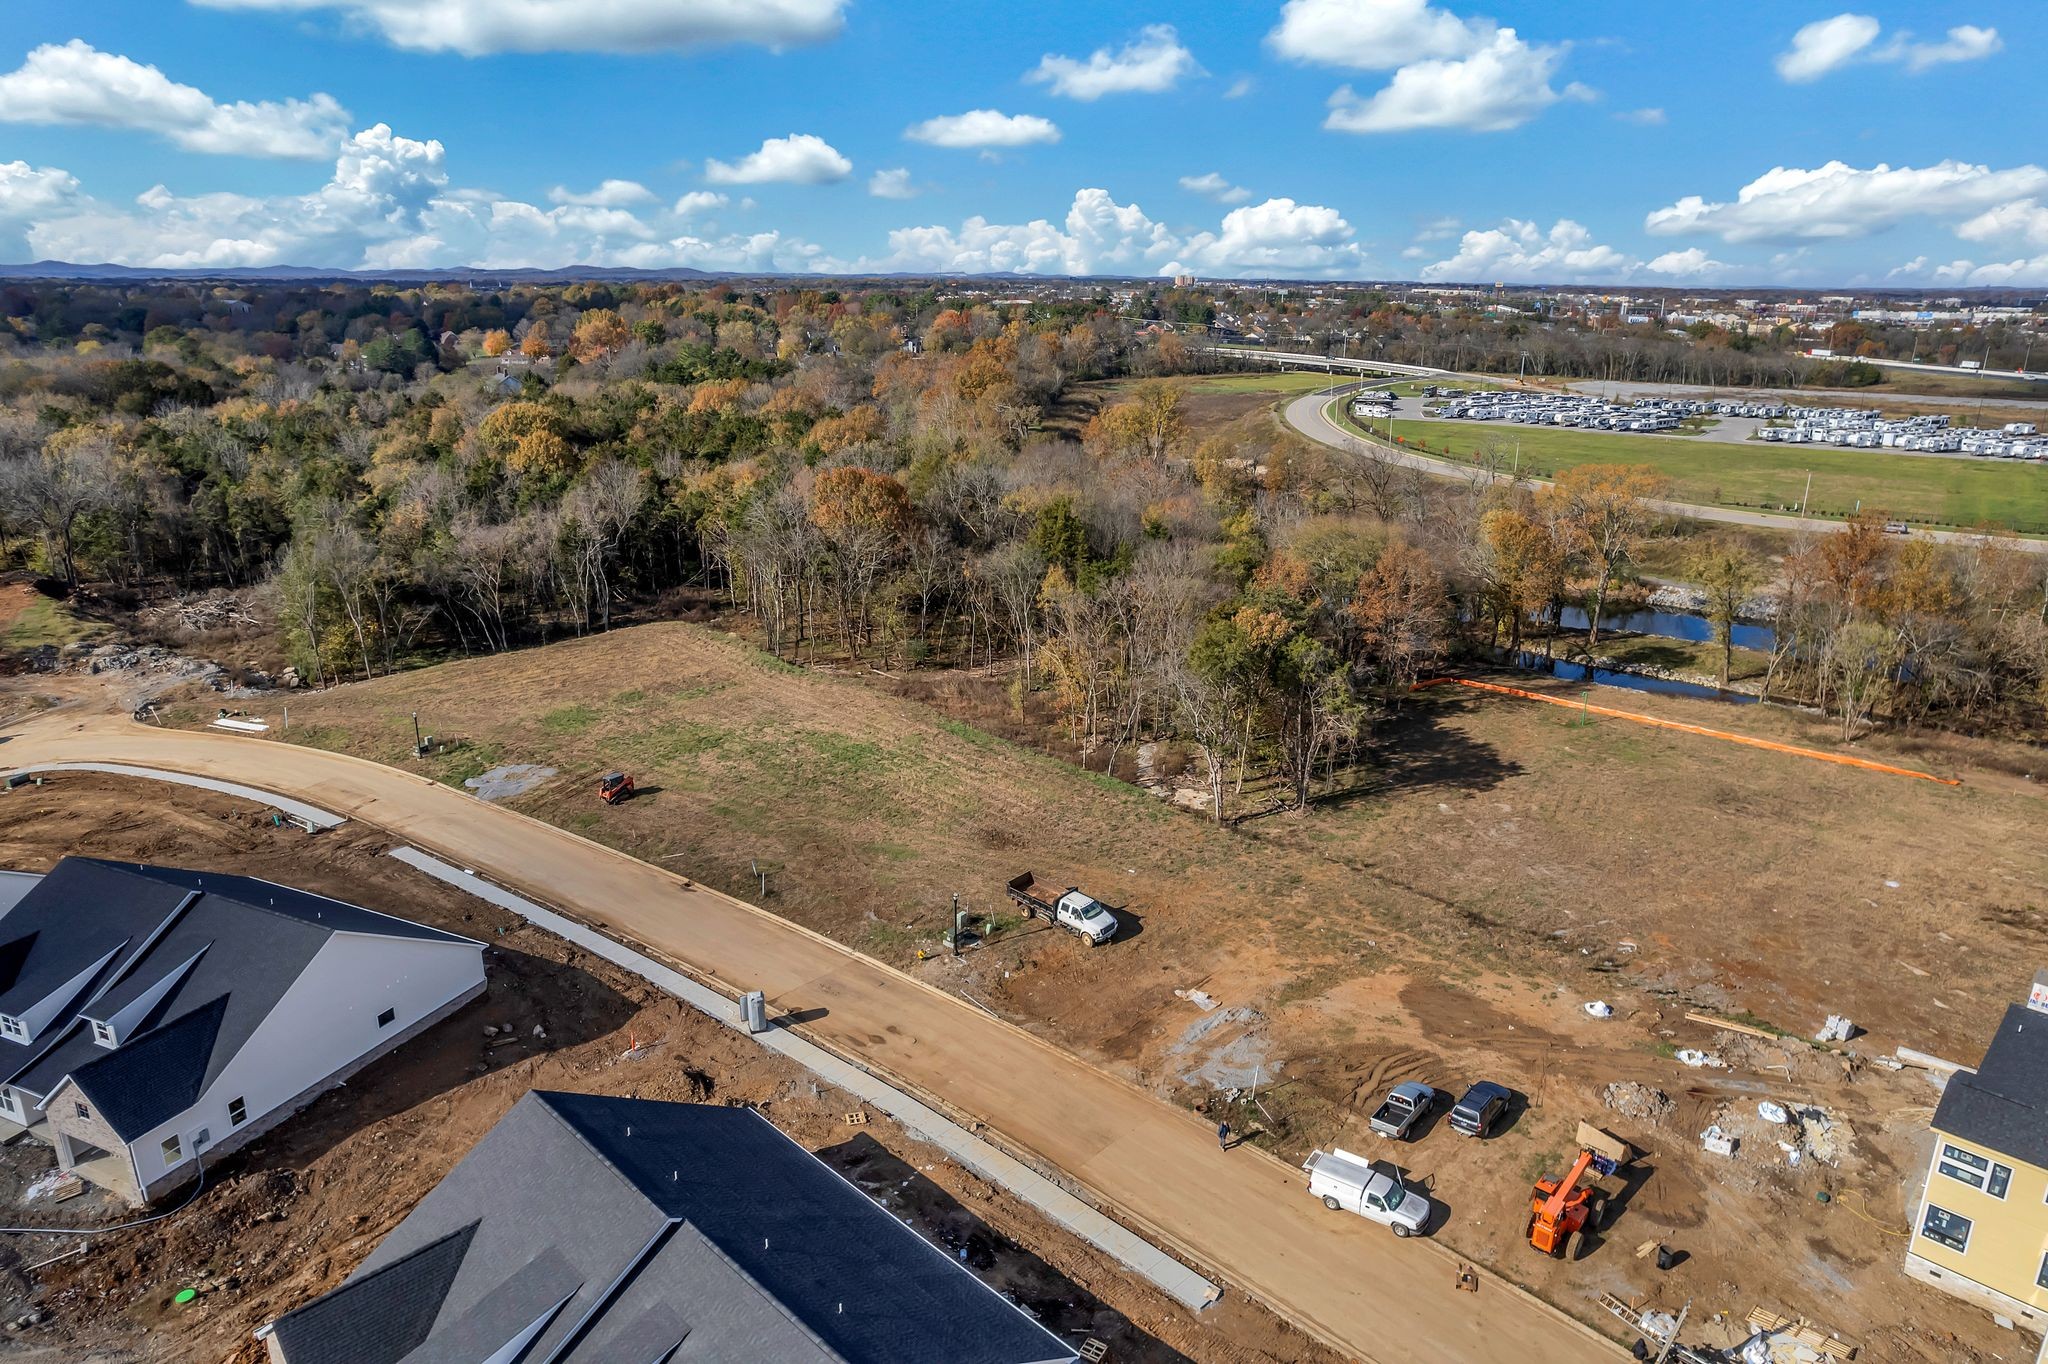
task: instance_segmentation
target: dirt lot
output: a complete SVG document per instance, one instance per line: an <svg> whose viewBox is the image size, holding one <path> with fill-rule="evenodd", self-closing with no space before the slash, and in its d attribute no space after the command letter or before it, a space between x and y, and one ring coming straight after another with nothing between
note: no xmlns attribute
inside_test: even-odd
<svg viewBox="0 0 2048 1364"><path fill-rule="evenodd" d="M1034 736L1036 719L1009 709L1003 680L944 674L860 681L787 668L726 637L689 625L654 625L292 699L290 736L461 780L508 763L542 763L558 771L514 805L747 897L783 914L908 968L1184 1102L1263 1130L1255 1139L1290 1157L1333 1142L1399 1158L1433 1183L1445 1241L1588 1318L1603 1290L1740 1317L1754 1304L1816 1317L1886 1359L1970 1360L2011 1345L1986 1319L1897 1275L1935 1091L1918 1074L1854 1068L1805 1046L1744 1042L1682 1019L1700 1006L1809 1036L1829 1013L1847 1013L1869 1032L1852 1050L1883 1055L1901 1043L1974 1061L2006 1001L2020 997L2042 950L2048 879L2034 751L1960 742L1874 741L1875 755L1966 777L1952 789L1477 694L1424 693L1383 731L1372 780L1307 817L1273 814L1225 832L1125 783L991 735ZM1521 1244L1530 1182L1568 1164L1579 1119L1603 1122L1651 1153L1614 1197L1614 1225L1580 1263L1547 1262ZM1387 1084L1414 1077L1454 1090L1483 1075L1524 1096L1510 1130L1481 1145L1436 1125L1410 1148L1376 1148L1363 1120ZM1095 950L1007 913L1000 882L1024 869L1098 893L1129 926L1113 947ZM1627 707L1827 748L1830 729L1794 714L1629 695ZM1763 1099L1819 1110L1795 1169L1754 1114ZM938 948L953 894L993 919L984 943L956 959ZM615 811L594 802L596 776L615 765L634 770L644 795ZM1709 1122L1745 1136L1732 1163L1699 1150ZM1687 1252L1666 1275L1632 1252L1653 1239ZM413 711L450 751L410 759ZM1680 1046L1718 1051L1727 1068L1689 1070L1672 1057ZM1598 998L1617 1015L1595 1021L1580 1006ZM1259 1082L1262 1111L1231 1094Z"/></svg>
<svg viewBox="0 0 2048 1364"><path fill-rule="evenodd" d="M228 798L93 777L59 777L46 787L0 795L0 867L41 870L67 851L271 876L486 940L489 994L213 1171L211 1184L191 1206L157 1224L94 1237L86 1254L31 1274L23 1268L76 1244L56 1237L0 1237L0 1322L39 1312L44 1320L0 1333L0 1355L35 1360L260 1360L250 1330L339 1282L523 1092L537 1087L752 1105L869 1192L1071 1340L1093 1335L1111 1344L1113 1361L1329 1361L1331 1356L1235 1294L1196 1319L1012 1198L875 1115L859 1129L844 1124L849 1098L814 1085L805 1071L556 938L382 856L392 837L361 825L314 837L272 828L265 813ZM48 1208L19 1206L20 1189L52 1160L47 1148L20 1142L0 1151L0 1190L10 1222L106 1224L128 1215L85 1199ZM483 1024L509 1024L516 1042L486 1045ZM187 1285L200 1295L185 1308L170 1299Z"/></svg>

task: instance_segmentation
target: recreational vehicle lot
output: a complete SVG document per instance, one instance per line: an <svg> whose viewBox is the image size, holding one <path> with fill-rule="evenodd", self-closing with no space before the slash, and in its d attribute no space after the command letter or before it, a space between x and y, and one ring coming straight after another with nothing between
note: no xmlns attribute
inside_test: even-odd
<svg viewBox="0 0 2048 1364"><path fill-rule="evenodd" d="M0 1337L0 1354L82 1361L261 1360L252 1328L338 1283L528 1088L540 1087L688 1101L746 1101L877 1198L1075 1341L1093 1335L1111 1343L1117 1360L1325 1361L1330 1356L1239 1297L1195 1319L999 1189L962 1170L876 1113L858 1128L846 1125L847 1096L812 1084L807 1073L608 964L382 855L395 841L387 832L355 824L316 837L272 826L267 812L227 796L71 774L0 798L0 867L40 870L71 852L257 875L352 899L490 942L487 997L362 1074L213 1172L213 1184L189 1211L149 1227L94 1238L85 1254L36 1273L45 1288L31 1302L23 1267L76 1244L47 1237L9 1237L0 1248L0 1321L40 1310L47 1319ZM130 1214L81 1201L7 1209L8 1222L111 1223ZM48 1150L19 1144L0 1151L0 1188L16 1189L48 1162ZM171 1300L185 1286L198 1296L182 1307Z"/></svg>
<svg viewBox="0 0 2048 1364"><path fill-rule="evenodd" d="M1485 456L1529 476L1548 477L1561 468L1590 463L1648 464L1672 479L1672 500L1708 505L1797 512L1805 497L1810 515L1849 516L1860 504L1929 525L1967 529L1991 523L2037 534L2048 533L2048 466L2000 461L1930 457L1879 450L1726 441L1671 433L1646 435L1487 423L1448 422L1397 416L1390 426L1392 437L1425 454L1469 463ZM1351 431L1386 436L1388 423L1363 424L1342 418ZM1810 498L1806 491L1808 470L1813 474Z"/></svg>
<svg viewBox="0 0 2048 1364"><path fill-rule="evenodd" d="M1864 752L1966 778L1960 789L1863 772L1503 699L1426 692L1384 731L1375 785L1304 818L1277 814L1222 832L1157 796L1029 747L1045 731L1010 709L1002 683L956 673L861 681L778 665L739 642L696 627L665 623L293 698L290 737L460 781L508 763L542 763L558 772L513 805L755 901L988 1007L1181 1103L1210 1106L1257 1079L1273 1124L1254 1141L1297 1161L1310 1146L1364 1142L1363 1120L1386 1085L1411 1077L1454 1090L1483 1075L1520 1091L1528 1104L1506 1135L1481 1145L1435 1130L1400 1155L1448 1209L1439 1239L1591 1317L1590 1284L1707 1298L1738 1317L1756 1302L1812 1315L1903 1358L1969 1358L1925 1349L1924 1331L1955 1330L1970 1350L1994 1344L1980 1318L1890 1279L1920 1127L1933 1093L1918 1076L1841 1069L1802 1045L1740 1044L1727 1071L1688 1071L1671 1053L1725 1041L1682 1016L1697 1007L1809 1035L1829 1013L1847 1013L1869 1032L1858 1050L1970 1055L2017 990L2044 935L2039 790L2017 749L1880 740ZM1529 1181L1564 1161L1577 1119L1603 1120L1658 1155L1604 1249L1576 1267L1540 1260L1518 1242ZM1698 1151L1697 1132L1732 1106L1787 1089L1841 1117L1857 1138L1841 1165L1788 1175L1760 1140L1734 1176ZM1025 869L1093 892L1132 928L1102 948L1001 915L1003 881ZM1827 748L1829 730L1796 715L1631 696L1631 708ZM939 949L953 894L995 917L982 944L956 959ZM1692 1258L1666 1276L1628 1254L1645 1237L1666 1237ZM613 810L596 803L597 775L630 766L643 795ZM1847 1289L1806 1266L1832 1257L1867 1268ZM1645 1118L1609 1106L1612 1084L1644 1086L1669 1104L1622 1101ZM412 714L449 750L411 759ZM1820 1246L1789 1266L1772 1251L1787 1236ZM1842 951L1880 928L1885 952ZM1610 1001L1616 1018L1589 1020L1586 1001ZM1817 1205L1818 1179L1843 1196Z"/></svg>

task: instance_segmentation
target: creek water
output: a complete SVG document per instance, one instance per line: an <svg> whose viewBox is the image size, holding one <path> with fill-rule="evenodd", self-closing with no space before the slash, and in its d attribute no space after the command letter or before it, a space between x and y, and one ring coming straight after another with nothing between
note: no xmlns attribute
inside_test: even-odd
<svg viewBox="0 0 2048 1364"><path fill-rule="evenodd" d="M1602 630L1618 630L1698 643L1710 642L1713 638L1711 622L1702 616L1684 612L1643 610L1629 613L1605 613L1602 619ZM1775 633L1771 626L1738 622L1732 628L1732 643L1738 648L1769 652L1774 645ZM1562 628L1578 631L1587 630L1589 618L1583 607L1567 606L1560 610L1559 621Z"/></svg>

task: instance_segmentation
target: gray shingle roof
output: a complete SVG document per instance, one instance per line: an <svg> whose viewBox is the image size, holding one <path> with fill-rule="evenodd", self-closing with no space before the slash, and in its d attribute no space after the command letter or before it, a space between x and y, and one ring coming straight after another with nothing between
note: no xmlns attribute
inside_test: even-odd
<svg viewBox="0 0 2048 1364"><path fill-rule="evenodd" d="M11 952L19 958L13 995L40 997L118 945L114 959L31 1046L0 1042L0 1080L42 1100L68 1075L74 1075L121 1136L131 1140L189 1107L242 1048L336 931L468 944L467 938L253 878L67 857L0 919L0 971ZM106 1021L189 964L191 968L109 1049L99 1046L79 1014Z"/></svg>
<svg viewBox="0 0 2048 1364"><path fill-rule="evenodd" d="M1949 1079L1932 1125L1971 1144L2041 1167L2048 1167L2048 1015L2017 1004L2009 1006L1976 1074L1960 1072Z"/></svg>
<svg viewBox="0 0 2048 1364"><path fill-rule="evenodd" d="M294 1313L292 1364L359 1364L363 1361L401 1359L425 1341L475 1233L477 1224L471 1223L430 1242L380 1270L352 1279L352 1293L322 1296Z"/></svg>
<svg viewBox="0 0 2048 1364"><path fill-rule="evenodd" d="M941 1359L953 1364L1034 1364L1075 1359L1071 1350L750 1110L536 1091L524 1098L334 1293L277 1321L275 1335L290 1364L328 1364L314 1308L326 1313L460 1226L477 1228L459 1271L449 1281L432 1333L408 1352L356 1355L356 1364L471 1364L544 1316L573 1280L570 1298L523 1357L532 1364L657 1364L672 1353L678 1363L875 1364Z"/></svg>

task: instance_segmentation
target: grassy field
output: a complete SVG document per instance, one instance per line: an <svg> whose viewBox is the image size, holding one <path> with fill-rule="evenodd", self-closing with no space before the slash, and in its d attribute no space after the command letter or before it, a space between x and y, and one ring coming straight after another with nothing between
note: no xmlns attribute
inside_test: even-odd
<svg viewBox="0 0 2048 1364"><path fill-rule="evenodd" d="M1847 517L1861 504L1922 525L1967 528L1990 525L2030 534L2048 534L2048 468L2004 462L1939 458L1817 446L1782 446L1515 426L1395 420L1393 436L1424 452L1470 462L1483 445L1519 447L1521 473L1547 478L1563 468L1586 463L1649 464L1670 477L1675 501L1797 513L1810 469L1813 486L1806 510L1813 516Z"/></svg>
<svg viewBox="0 0 2048 1364"><path fill-rule="evenodd" d="M35 592L25 585L10 585L0 589L0 652L26 651L47 645L62 646L97 634L100 627L81 620L58 602Z"/></svg>

